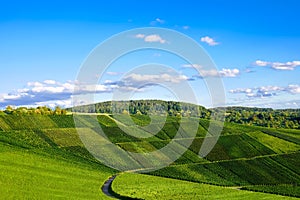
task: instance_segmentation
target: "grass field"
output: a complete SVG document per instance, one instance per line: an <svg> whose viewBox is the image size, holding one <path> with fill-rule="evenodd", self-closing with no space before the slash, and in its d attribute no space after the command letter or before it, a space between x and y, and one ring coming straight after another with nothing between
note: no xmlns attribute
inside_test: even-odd
<svg viewBox="0 0 300 200"><path fill-rule="evenodd" d="M240 190L236 187L224 187L198 183L193 183L185 181L178 180L152 176L139 174L131 174L127 173L125 174L119 175L113 183L112 188L116 193L126 196L137 198L150 200L153 199L207 199L220 199L224 200L239 199L250 199L248 200L265 199L273 200L282 199L297 199L290 197L263 193Z"/></svg>
<svg viewBox="0 0 300 200"><path fill-rule="evenodd" d="M88 135L95 134L100 126L110 141L126 151L144 153L156 151L167 145L179 131L182 137L176 140L176 144L169 152L176 154L183 148L185 143L189 141L191 145L182 156L169 166L160 170L148 173L152 175L124 174L117 177L113 184L113 190L120 195L146 199L256 199L284 199L290 196L299 197L300 171L300 141L300 130L274 129L226 123L221 135L213 150L204 158L199 157L198 153L209 128L209 120L191 118L192 122L187 118L167 117L166 123L159 122L165 117L155 116L154 121L150 122L149 117L138 115L131 116L133 124L125 121L126 117L121 115L117 117L105 114L96 116L82 116L76 122L76 127ZM72 116L23 116L1 115L0 123L0 199L103 199L107 198L100 189L105 180L117 171L104 166L91 155L85 148L78 135ZM198 129L194 139L191 133L193 127L188 124L198 122ZM137 138L132 135L149 134L147 138ZM157 131L156 135L151 135L149 131ZM115 158L117 162L123 162L119 158ZM147 162L157 162L148 160Z"/></svg>
<svg viewBox="0 0 300 200"><path fill-rule="evenodd" d="M80 162L58 156L53 156L50 154L43 152L34 152L30 150L11 146L6 144L0 143L0 193L1 195L0 199L100 199L106 199L106 196L100 190L101 185L113 172L111 170Z"/></svg>
<svg viewBox="0 0 300 200"><path fill-rule="evenodd" d="M38 120L43 122L39 127L44 129L37 129L37 125L32 127L35 129L26 128L31 121L36 119L34 117L22 119L25 124L14 122L12 117L2 118L2 124L6 123L12 125L6 127L6 131L0 132L0 199L100 199L110 199L101 192L101 187L105 180L115 172L115 171L104 166L97 162L84 148L80 149L83 146L74 128L58 128L60 124L63 127L70 127L71 121L69 116L58 116L61 118L56 122L49 119L57 119L52 116L38 116ZM49 124L45 122L47 120Z"/></svg>

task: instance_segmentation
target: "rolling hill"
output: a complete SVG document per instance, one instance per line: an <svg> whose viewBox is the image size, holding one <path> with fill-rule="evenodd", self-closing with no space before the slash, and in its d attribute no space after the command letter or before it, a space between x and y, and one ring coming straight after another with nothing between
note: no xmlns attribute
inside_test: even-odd
<svg viewBox="0 0 300 200"><path fill-rule="evenodd" d="M226 122L218 142L211 152L204 159L197 155L207 133L210 119L191 116L178 116L168 115L166 121L161 129L157 129L158 133L146 138L135 137L126 133L127 130L139 132L138 126L147 132L150 119L148 115L134 114L130 116L134 123L125 121L129 114L98 114L96 118L100 126L111 142L126 151L141 153L151 152L164 147L173 139L181 124L187 123L191 120L197 121L199 126L195 137L184 137L177 141L177 148L171 150L176 153L184 140L190 140L191 145L180 158L170 165L160 170L148 172L148 175L121 173L112 184L112 189L115 193L133 198L146 199L170 199L174 198L187 199L238 199L242 197L248 199L260 198L277 199L295 198L300 197L300 163L300 130L296 129L272 128L245 125ZM75 125L72 115L18 115L6 114L0 116L0 189L1 199L54 199L58 198L79 199L101 199L110 198L101 193L101 185L112 175L118 173L116 170L106 167L94 158L84 146L78 135L77 128L87 132L97 130L92 121L96 116L85 115L81 117L81 121ZM163 117L157 113L154 117L158 124ZM188 136L191 129L180 130ZM150 130L155 130L156 125L152 122Z"/></svg>

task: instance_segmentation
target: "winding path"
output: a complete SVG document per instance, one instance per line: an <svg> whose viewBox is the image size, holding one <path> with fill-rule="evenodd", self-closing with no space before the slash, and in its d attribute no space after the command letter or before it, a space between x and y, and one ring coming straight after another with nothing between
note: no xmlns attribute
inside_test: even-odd
<svg viewBox="0 0 300 200"><path fill-rule="evenodd" d="M109 178L109 179L105 181L105 182L102 187L102 192L106 195L113 198L118 199L118 198L112 191L111 186L113 181L116 177L118 175L114 175L110 177Z"/></svg>
<svg viewBox="0 0 300 200"><path fill-rule="evenodd" d="M111 187L112 183L117 176L119 174L116 174L112 176L107 180L106 180L102 187L102 192L109 197L122 200L141 200L141 199L129 197L123 196L118 194L113 191Z"/></svg>

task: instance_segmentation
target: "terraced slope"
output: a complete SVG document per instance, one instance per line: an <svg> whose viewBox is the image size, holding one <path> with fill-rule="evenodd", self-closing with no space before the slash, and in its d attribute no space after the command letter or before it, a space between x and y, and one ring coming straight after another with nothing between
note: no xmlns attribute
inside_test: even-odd
<svg viewBox="0 0 300 200"><path fill-rule="evenodd" d="M300 164L296 161L300 160L300 144L299 140L300 130L272 129L226 123L221 136L213 150L204 159L199 157L198 153L209 125L208 120L200 120L197 134L195 139L189 138L181 139L184 140L193 140L192 144L186 152L174 163L170 166L160 170L150 173L151 175L167 177L183 180L210 184L222 186L239 187L244 186L243 189L273 193L291 196L300 197L299 191L300 175ZM125 150L135 152L145 152L154 151L163 147L169 143L173 138L175 133L178 129L180 123L185 123L183 119L169 118L162 129L154 136L143 140L131 139L114 125L112 125L116 122L110 121L110 127L116 127L115 135L109 135L115 143ZM107 127L99 120L103 127ZM286 186L286 190L283 189L283 185ZM180 141L176 142L180 145ZM173 152L176 153L176 148Z"/></svg>
<svg viewBox="0 0 300 200"><path fill-rule="evenodd" d="M212 194L209 190L219 192L221 196L214 196L215 199L222 198L238 198L246 195L252 198L268 197L268 194L256 193L237 190L236 188L299 197L300 169L299 161L300 157L300 130L272 129L226 123L221 136L213 150L203 159L197 155L207 133L209 121L202 119L190 118L199 124L195 138L191 133L192 131L186 118L168 117L160 130L162 116L155 116L155 123L151 124L146 115L135 115L131 116L133 124L122 120L124 116L111 116L107 114L95 116L83 116L76 122L76 126L87 133L95 133L99 128L98 122L110 141L127 151L143 153L154 151L162 148L172 140L178 131L184 137L176 140L177 148L172 149L176 154L185 141L190 141L191 145L181 157L168 167L151 173L156 177L136 175L123 175L117 178L113 185L118 193L134 197L150 199L153 197L140 196L141 191L147 190L149 194L155 193L159 199L179 195L178 198L209 198ZM0 117L0 192L6 199L25 198L32 199L40 197L48 199L59 198L81 198L90 199L105 198L100 189L104 181L116 171L103 166L100 162L96 161L85 148L78 135L72 116L21 116L5 115ZM185 182L168 179L161 179L160 176L189 181ZM131 135L150 134L145 138L138 138ZM172 191L166 187L156 188L162 184L170 184ZM185 184L189 185L194 191L187 190ZM156 135L151 135L149 131L157 131ZM186 125L184 129L180 128L181 123ZM137 126L142 126L143 131L138 130ZM127 134L129 130L132 134Z"/></svg>

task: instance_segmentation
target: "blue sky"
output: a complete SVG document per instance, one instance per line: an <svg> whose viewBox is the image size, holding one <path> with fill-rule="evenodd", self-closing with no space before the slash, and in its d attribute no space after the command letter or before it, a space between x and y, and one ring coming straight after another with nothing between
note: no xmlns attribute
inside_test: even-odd
<svg viewBox="0 0 300 200"><path fill-rule="evenodd" d="M219 70L212 72L203 72L203 76L221 76L224 84L227 105L236 105L281 108L299 108L300 102L300 26L298 10L300 5L298 0L273 1L269 0L233 1L167 1L89 1L75 2L45 1L2 1L0 8L0 63L1 73L0 98L0 108L9 105L31 105L70 106L72 91L80 66L95 47L113 35L135 28L150 27L166 28L178 31L190 37L199 43L211 57ZM113 64L99 81L99 85L104 87L97 94L97 102L111 99L113 89L112 84L104 84L113 82L117 85L119 79L134 66L145 63L162 63L172 67L185 77L196 92L198 103L210 107L210 98L202 79L195 78L195 71L185 67L184 61L169 53L149 50L135 53L120 59ZM152 98L173 99L172 94L161 88L153 87L143 91L136 91L134 98ZM169 38L160 38L167 41Z"/></svg>

